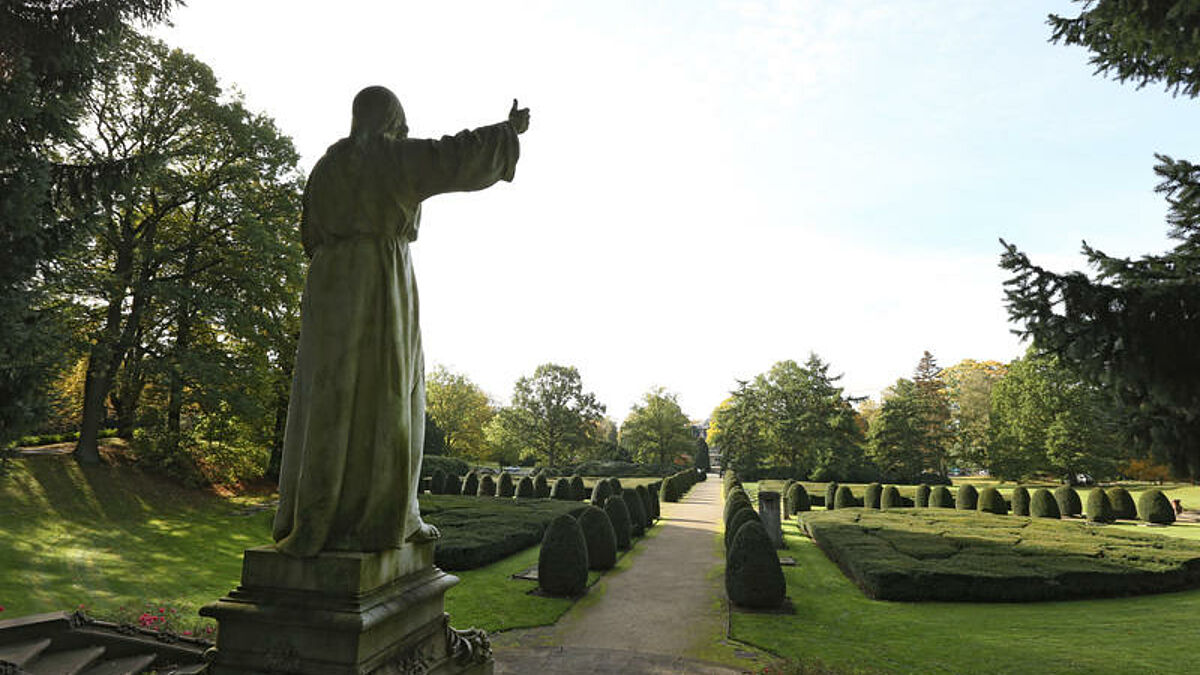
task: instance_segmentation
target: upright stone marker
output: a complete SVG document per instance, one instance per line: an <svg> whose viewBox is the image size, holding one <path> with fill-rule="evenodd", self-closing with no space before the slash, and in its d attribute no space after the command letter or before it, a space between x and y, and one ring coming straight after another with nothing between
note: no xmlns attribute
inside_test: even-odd
<svg viewBox="0 0 1200 675"><path fill-rule="evenodd" d="M777 549L784 549L781 519L781 496L779 492L759 490L758 495L758 511L769 538Z"/></svg>
<svg viewBox="0 0 1200 675"><path fill-rule="evenodd" d="M424 430L424 364L416 285L408 245L417 239L422 200L441 193L479 190L514 177L521 135L528 127L530 113L513 102L507 121L434 140L408 139L404 112L396 96L384 87L368 87L355 96L350 136L330 146L311 172L304 193L301 237L310 261L302 303L301 328L281 464L280 504L274 523L275 545L246 550L240 587L201 611L220 623L212 675L260 673L348 674L492 672L490 649L485 633L450 629L442 596L458 579L433 567L434 542L440 533L420 519L418 499Z"/></svg>

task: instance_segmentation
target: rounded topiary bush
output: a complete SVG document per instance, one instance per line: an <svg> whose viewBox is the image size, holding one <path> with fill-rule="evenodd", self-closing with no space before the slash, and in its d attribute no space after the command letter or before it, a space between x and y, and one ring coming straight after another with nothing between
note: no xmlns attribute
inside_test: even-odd
<svg viewBox="0 0 1200 675"><path fill-rule="evenodd" d="M630 513L621 494L613 494L605 501L604 512L608 515L616 537L618 550L629 550L632 544Z"/></svg>
<svg viewBox="0 0 1200 675"><path fill-rule="evenodd" d="M435 470L431 476L430 493L433 494L444 494L446 478L446 474L440 470Z"/></svg>
<svg viewBox="0 0 1200 675"><path fill-rule="evenodd" d="M1058 504L1061 517L1062 516L1076 517L1082 515L1082 503L1077 491L1068 486L1061 486L1054 491L1054 496Z"/></svg>
<svg viewBox="0 0 1200 675"><path fill-rule="evenodd" d="M653 483L647 486L650 496L652 516L655 520L659 519L661 515L660 508L661 506L659 498L659 483Z"/></svg>
<svg viewBox="0 0 1200 675"><path fill-rule="evenodd" d="M865 487L863 501L863 507L877 509L881 508L882 485L877 482L872 482Z"/></svg>
<svg viewBox="0 0 1200 675"><path fill-rule="evenodd" d="M828 511L836 508L836 496L840 487L837 482L831 481L826 485L825 500L825 507Z"/></svg>
<svg viewBox="0 0 1200 675"><path fill-rule="evenodd" d="M639 485L634 487L642 505L645 518L645 526L647 530L654 525L654 517L652 513L652 509L649 492L645 485Z"/></svg>
<svg viewBox="0 0 1200 675"><path fill-rule="evenodd" d="M610 569L616 564L617 550L617 541L615 531L607 514L601 509L595 506L588 506L579 514L578 521L583 532L588 552L589 569L596 570L605 570Z"/></svg>
<svg viewBox="0 0 1200 675"><path fill-rule="evenodd" d="M1115 521L1115 514L1108 496L1102 488L1095 488L1089 492L1086 504L1086 516L1088 521L1098 523L1110 523Z"/></svg>
<svg viewBox="0 0 1200 675"><path fill-rule="evenodd" d="M524 476L518 481L515 496L520 499L527 499L534 498L535 494L534 480L528 476Z"/></svg>
<svg viewBox="0 0 1200 675"><path fill-rule="evenodd" d="M540 589L547 594L559 596L577 596L582 594L586 588L589 562L586 539L579 523L574 517L563 513L552 520L544 535L538 559L538 580Z"/></svg>
<svg viewBox="0 0 1200 675"><path fill-rule="evenodd" d="M497 492L498 496L503 497L510 498L514 496L516 486L512 475L506 472L501 474L497 484Z"/></svg>
<svg viewBox="0 0 1200 675"><path fill-rule="evenodd" d="M1132 520L1137 519L1138 515L1136 504L1128 491L1125 488L1117 486L1108 490L1108 495L1116 519Z"/></svg>
<svg viewBox="0 0 1200 675"><path fill-rule="evenodd" d="M811 501L807 491L803 485L799 482L795 482L790 485L787 498L790 515L794 515L801 512L811 511Z"/></svg>
<svg viewBox="0 0 1200 675"><path fill-rule="evenodd" d="M1030 506L1030 513L1032 517L1057 519L1061 517L1061 513L1059 509L1058 502L1050 491L1044 488L1039 488L1032 495Z"/></svg>
<svg viewBox="0 0 1200 675"><path fill-rule="evenodd" d="M978 494L977 511L1001 515L1006 515L1008 512L1008 507L1006 502L999 490L994 487L987 487Z"/></svg>
<svg viewBox="0 0 1200 675"><path fill-rule="evenodd" d="M743 505L747 507L752 507L752 503L746 493L742 488L738 487L730 491L727 497L724 509L723 520L727 523L734 512L739 505Z"/></svg>
<svg viewBox="0 0 1200 675"><path fill-rule="evenodd" d="M464 478L462 486L462 495L477 495L479 488L479 477L477 473L471 470Z"/></svg>
<svg viewBox="0 0 1200 675"><path fill-rule="evenodd" d="M611 494L618 495L622 494L623 487L620 481L617 477L611 477L607 479L609 485Z"/></svg>
<svg viewBox="0 0 1200 675"><path fill-rule="evenodd" d="M484 474L480 480L477 495L492 497L496 495L497 489L497 484L495 478L489 474Z"/></svg>
<svg viewBox="0 0 1200 675"><path fill-rule="evenodd" d="M753 520L761 522L761 518L755 510L747 507L737 509L726 526L724 537L724 542L727 550L731 545L734 537L741 526L747 522Z"/></svg>
<svg viewBox="0 0 1200 675"><path fill-rule="evenodd" d="M535 498L548 498L550 495L550 487L547 479L544 474L538 474L534 480L534 494Z"/></svg>
<svg viewBox="0 0 1200 675"><path fill-rule="evenodd" d="M443 485L443 494L453 495L462 493L462 484L460 478L454 474L446 474L445 481Z"/></svg>
<svg viewBox="0 0 1200 675"><path fill-rule="evenodd" d="M572 494L572 498L576 501L582 501L588 498L588 493L583 479L580 475L575 475L570 478L570 483Z"/></svg>
<svg viewBox="0 0 1200 675"><path fill-rule="evenodd" d="M955 505L958 510L976 510L978 505L978 492L974 486L969 484L964 484L958 488L955 501Z"/></svg>
<svg viewBox="0 0 1200 675"><path fill-rule="evenodd" d="M611 494L611 489L607 480L602 479L596 483L592 490L591 499L592 506L603 507L604 503Z"/></svg>
<svg viewBox="0 0 1200 675"><path fill-rule="evenodd" d="M1021 516L1030 516L1030 493L1024 486L1017 486L1012 493L1012 511L1014 515Z"/></svg>
<svg viewBox="0 0 1200 675"><path fill-rule="evenodd" d="M551 497L556 500L569 501L573 500L574 496L570 480L564 477L560 477L554 482Z"/></svg>
<svg viewBox="0 0 1200 675"><path fill-rule="evenodd" d="M624 500L629 513L631 537L641 537L645 532L647 517L645 511L644 504L637 492L635 488L623 488L623 494Z"/></svg>
<svg viewBox="0 0 1200 675"><path fill-rule="evenodd" d="M897 487L890 485L883 488L880 500L880 508L887 509L899 508L903 506L903 501Z"/></svg>
<svg viewBox="0 0 1200 675"><path fill-rule="evenodd" d="M917 507L928 507L931 489L928 484L923 483L918 485L915 493L914 504Z"/></svg>
<svg viewBox="0 0 1200 675"><path fill-rule="evenodd" d="M727 553L725 576L726 591L731 602L737 606L758 609L773 609L781 606L785 598L786 584L774 546L761 522L754 520L743 524L733 537Z"/></svg>
<svg viewBox="0 0 1200 675"><path fill-rule="evenodd" d="M859 506L849 486L839 486L834 501L835 509L851 508Z"/></svg>
<svg viewBox="0 0 1200 675"><path fill-rule="evenodd" d="M1153 489L1142 492L1137 501L1139 519L1143 521L1156 524L1170 524L1176 521L1175 512L1169 500L1161 490Z"/></svg>
<svg viewBox="0 0 1200 675"><path fill-rule="evenodd" d="M942 485L932 487L929 497L928 504L929 507L943 508L954 508L954 500L948 488Z"/></svg>

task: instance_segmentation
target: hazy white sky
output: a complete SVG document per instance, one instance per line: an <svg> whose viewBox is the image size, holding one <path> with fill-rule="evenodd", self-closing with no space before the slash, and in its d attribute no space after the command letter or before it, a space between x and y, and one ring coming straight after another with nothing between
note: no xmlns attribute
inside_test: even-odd
<svg viewBox="0 0 1200 675"><path fill-rule="evenodd" d="M480 193L439 196L426 203L420 241L414 245L427 361L466 373L499 401L506 401L516 378L549 361L574 365L617 421L651 385L677 392L687 414L704 419L735 384L786 358L802 361L813 350L842 373L849 393L870 396L911 371L926 348L946 367L964 358L1008 360L1022 352L1003 310L998 237L1017 243L1037 261L1059 269L1079 268L1082 238L1112 254L1133 255L1166 248L1163 201L1154 194L1154 151L1195 158L1200 140L1196 103L1094 77L1081 49L1049 45L1045 14L1077 12L1069 2L940 0L824 1L403 2L262 0L194 0L154 34L199 58L295 139L306 172L329 144L348 132L351 99L362 86L382 83L401 97L413 136L435 136L504 119L514 96L533 111L515 181Z"/></svg>

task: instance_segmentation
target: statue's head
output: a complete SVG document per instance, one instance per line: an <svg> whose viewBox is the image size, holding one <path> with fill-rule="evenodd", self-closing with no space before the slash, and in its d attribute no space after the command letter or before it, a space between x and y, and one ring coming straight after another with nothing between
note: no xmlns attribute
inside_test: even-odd
<svg viewBox="0 0 1200 675"><path fill-rule="evenodd" d="M406 137L408 130L404 112L398 99L392 91L382 86L370 86L360 91L353 100L351 136L355 141L361 142L375 136L386 136L402 138Z"/></svg>

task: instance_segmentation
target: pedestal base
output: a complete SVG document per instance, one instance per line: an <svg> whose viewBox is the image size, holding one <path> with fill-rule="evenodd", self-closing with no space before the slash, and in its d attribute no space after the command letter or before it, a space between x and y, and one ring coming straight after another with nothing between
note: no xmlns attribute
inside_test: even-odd
<svg viewBox="0 0 1200 675"><path fill-rule="evenodd" d="M449 617L444 612L443 594L459 580L433 566L433 543L373 553L325 552L314 558L292 558L265 546L245 551L241 585L225 597L203 608L200 614L217 619L219 627L216 654L209 671L214 675L282 673L312 675L368 675L466 673L491 674L493 665L488 640L482 631L457 631L449 626Z"/></svg>

